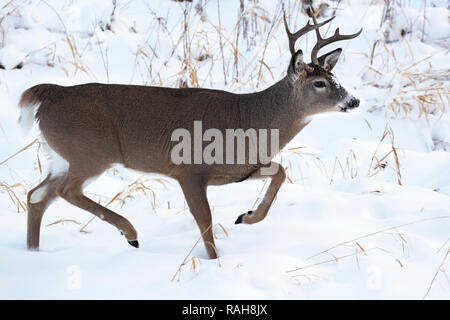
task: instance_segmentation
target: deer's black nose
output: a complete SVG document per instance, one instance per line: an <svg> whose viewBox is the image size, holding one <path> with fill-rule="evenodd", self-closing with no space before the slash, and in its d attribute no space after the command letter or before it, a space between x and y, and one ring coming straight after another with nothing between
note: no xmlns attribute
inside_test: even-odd
<svg viewBox="0 0 450 320"><path fill-rule="evenodd" d="M347 108L351 109L356 108L359 106L360 100L354 97L353 96L347 104Z"/></svg>

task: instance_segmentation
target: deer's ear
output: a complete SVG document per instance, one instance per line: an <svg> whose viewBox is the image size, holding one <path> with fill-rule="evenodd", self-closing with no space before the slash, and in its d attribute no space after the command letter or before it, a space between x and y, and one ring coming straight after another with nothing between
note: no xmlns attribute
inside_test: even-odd
<svg viewBox="0 0 450 320"><path fill-rule="evenodd" d="M302 50L298 50L292 57L288 72L289 79L294 82L298 79L305 76L307 72L311 71L312 68L305 63L304 64L303 58L303 54Z"/></svg>
<svg viewBox="0 0 450 320"><path fill-rule="evenodd" d="M342 51L342 50L343 49L339 48L323 55L318 58L319 65L322 66L325 70L330 71L334 68L337 62Z"/></svg>

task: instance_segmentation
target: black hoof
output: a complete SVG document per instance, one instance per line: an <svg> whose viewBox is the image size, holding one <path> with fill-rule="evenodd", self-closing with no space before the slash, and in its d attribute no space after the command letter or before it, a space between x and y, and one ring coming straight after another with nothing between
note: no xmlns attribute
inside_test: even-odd
<svg viewBox="0 0 450 320"><path fill-rule="evenodd" d="M136 240L131 240L133 241L128 241L128 243L132 246L136 248L139 248L139 242Z"/></svg>
<svg viewBox="0 0 450 320"><path fill-rule="evenodd" d="M243 214L241 214L237 219L235 222L235 224L239 224L243 223L243 218L245 214L245 213ZM254 212L252 211L248 211L246 214L250 215Z"/></svg>

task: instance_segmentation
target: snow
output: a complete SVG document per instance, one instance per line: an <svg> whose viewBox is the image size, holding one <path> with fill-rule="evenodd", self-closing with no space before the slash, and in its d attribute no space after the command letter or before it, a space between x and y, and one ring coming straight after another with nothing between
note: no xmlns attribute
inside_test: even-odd
<svg viewBox="0 0 450 320"><path fill-rule="evenodd" d="M450 244L450 134L448 56L450 31L448 1L419 1L401 1L394 19L380 28L384 1L356 1L340 3L328 35L339 25L341 33L352 33L363 27L363 35L353 40L332 45L327 50L342 47L343 53L334 71L339 82L362 101L360 108L348 114L330 114L318 116L290 142L278 157L287 169L289 179L282 187L266 219L256 225L234 225L237 215L252 209L262 189L267 187L264 181L251 181L208 189L220 259L208 260L196 225L188 210L177 182L164 177L133 172L117 166L87 186L85 194L105 205L120 192L120 198L108 206L131 221L138 231L140 248L133 249L113 227L97 219L79 231L92 218L90 214L59 200L48 209L42 223L40 252L26 251L26 212L17 200L26 201L26 192L44 178L48 160L36 143L2 163L39 136L36 128L24 137L18 125L20 94L29 86L46 82L68 85L89 82L145 84L176 87L182 82L243 93L261 90L279 80L285 73L289 60L288 42L284 33L279 2L264 0L246 3L246 14L240 27L237 69L235 62L236 38L239 1L220 2L221 24L219 28L217 1L195 1L187 8L188 42L183 39L185 4L172 1L118 1L114 11L112 1L14 0L0 7L0 130L0 299L79 299L83 298L188 299L431 299L450 299L450 284L446 272L450 259L446 259ZM291 29L300 27L306 22L295 1L286 1ZM312 34L298 44L308 57L315 39ZM390 43L382 41L387 27L393 36ZM186 67L182 62L187 49L192 63ZM275 11L279 20L267 37ZM331 7L325 12L330 15L338 2L326 1Z"/></svg>

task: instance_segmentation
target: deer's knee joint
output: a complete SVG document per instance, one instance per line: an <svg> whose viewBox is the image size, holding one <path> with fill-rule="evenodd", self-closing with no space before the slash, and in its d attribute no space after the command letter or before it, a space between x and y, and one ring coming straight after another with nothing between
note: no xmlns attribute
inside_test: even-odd
<svg viewBox="0 0 450 320"><path fill-rule="evenodd" d="M65 184L65 183L61 185L56 189L56 194L62 198L69 201L70 200L76 198L80 193L75 191L74 188L71 187L70 184Z"/></svg>
<svg viewBox="0 0 450 320"><path fill-rule="evenodd" d="M65 185L61 185L55 190L57 191L55 191L58 196L64 199L67 197L68 190L67 189Z"/></svg>

